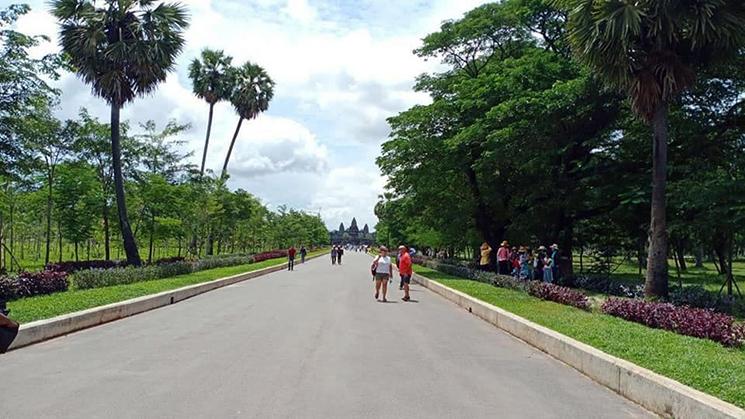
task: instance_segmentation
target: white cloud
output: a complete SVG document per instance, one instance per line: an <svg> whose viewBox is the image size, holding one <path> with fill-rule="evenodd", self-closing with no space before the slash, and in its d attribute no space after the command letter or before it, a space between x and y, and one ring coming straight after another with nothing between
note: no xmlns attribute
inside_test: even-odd
<svg viewBox="0 0 745 419"><path fill-rule="evenodd" d="M185 136L195 164L200 161L207 121L207 105L193 96L187 72L188 63L205 47L220 49L233 56L236 64L249 60L264 66L276 82L275 98L267 113L252 121L245 121L230 163L231 187L247 189L272 206L283 204L316 211L320 208L327 225L334 228L356 216L359 222L374 225L373 207L384 184L374 163L378 152L377 145L385 139L389 130L385 119L415 104L428 101L426 96L412 91L415 76L438 67L438 63L425 61L411 54L424 35L437 29L443 19L456 18L483 0L430 0L360 0L356 2L320 0L183 0L192 17L185 49L178 60L176 69L152 96L135 101L124 109L122 116L130 120L132 127L151 118L161 125L171 118L194 126ZM91 96L89 88L68 73L57 84L63 91L60 113L62 117L74 117L82 105L105 121L110 113L102 100ZM220 171L237 119L229 104L221 103L216 107L207 168ZM55 37L57 26L44 0L31 0L32 11L18 22L18 28L24 32ZM54 40L36 49L38 54L55 51L58 43Z"/></svg>

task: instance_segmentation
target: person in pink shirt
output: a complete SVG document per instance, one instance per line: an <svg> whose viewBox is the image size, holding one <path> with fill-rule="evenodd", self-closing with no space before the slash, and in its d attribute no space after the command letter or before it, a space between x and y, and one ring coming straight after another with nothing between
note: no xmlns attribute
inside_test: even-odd
<svg viewBox="0 0 745 419"><path fill-rule="evenodd" d="M497 252L498 273L502 275L509 275L511 270L511 264L510 259L511 253L509 248L509 244L506 240L501 243L500 247Z"/></svg>

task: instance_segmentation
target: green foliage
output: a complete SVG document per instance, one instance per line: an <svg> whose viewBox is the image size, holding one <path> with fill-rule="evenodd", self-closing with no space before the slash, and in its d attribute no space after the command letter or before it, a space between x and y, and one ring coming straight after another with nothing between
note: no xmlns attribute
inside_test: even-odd
<svg viewBox="0 0 745 419"><path fill-rule="evenodd" d="M94 229L94 224L100 211L101 198L98 186L98 180L92 167L83 163L67 163L60 166L56 177L54 200L62 236L67 240L75 244L76 248L80 244L93 237Z"/></svg>

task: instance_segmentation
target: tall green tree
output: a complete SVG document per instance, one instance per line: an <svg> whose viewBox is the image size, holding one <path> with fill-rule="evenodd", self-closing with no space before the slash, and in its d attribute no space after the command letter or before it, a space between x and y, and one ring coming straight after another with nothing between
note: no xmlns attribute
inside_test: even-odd
<svg viewBox="0 0 745 419"><path fill-rule="evenodd" d="M645 293L652 297L666 297L668 293L668 265L667 260L668 242L666 212L667 166L668 154L668 115L670 104L679 98L680 93L694 83L698 71L714 63L730 59L745 46L745 4L739 0L638 1L634 2L597 0L565 0L564 4L569 7L569 38L576 55L610 85L626 91L634 111L652 126L653 134L651 215Z"/></svg>
<svg viewBox="0 0 745 419"><path fill-rule="evenodd" d="M195 58L191 63L189 67L189 75L193 84L193 92L200 98L206 101L209 106L209 112L207 129L203 153L200 170L200 175L204 175L207 154L213 118L213 113L215 104L223 100L229 100L233 85L232 57L228 56L221 50L214 50L207 48L201 51L201 59Z"/></svg>
<svg viewBox="0 0 745 419"><path fill-rule="evenodd" d="M65 239L74 244L75 261L79 260L79 245L92 238L100 210L101 201L95 169L86 163L80 162L72 162L60 164L58 176L55 180L55 192L54 197L57 215L59 217L60 233Z"/></svg>
<svg viewBox="0 0 745 419"><path fill-rule="evenodd" d="M94 94L106 100L111 108L111 138L115 191L121 232L128 263L138 266L142 263L128 218L121 158L120 111L123 106L138 97L152 92L160 82L165 80L184 44L183 32L188 25L187 13L183 7L177 4L158 3L152 0L109 0L99 3L88 0L55 0L52 4L52 12L60 23L60 43L79 77L91 86Z"/></svg>
<svg viewBox="0 0 745 419"><path fill-rule="evenodd" d="M244 119L250 120L255 118L262 112L266 111L273 96L274 84L272 80L263 68L248 61L247 63L235 70L234 78L234 87L230 98L231 102L239 116L239 120L228 150L223 167L222 172L223 177L227 175L227 169L234 145Z"/></svg>

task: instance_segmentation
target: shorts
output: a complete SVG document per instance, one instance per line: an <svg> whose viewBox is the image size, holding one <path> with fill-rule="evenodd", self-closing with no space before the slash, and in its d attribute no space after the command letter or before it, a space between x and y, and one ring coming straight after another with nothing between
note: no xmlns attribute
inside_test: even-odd
<svg viewBox="0 0 745 419"><path fill-rule="evenodd" d="M401 281L401 283L408 284L410 284L411 280L411 275L400 275Z"/></svg>
<svg viewBox="0 0 745 419"><path fill-rule="evenodd" d="M375 273L375 279L378 280L388 280L390 276L388 273Z"/></svg>

